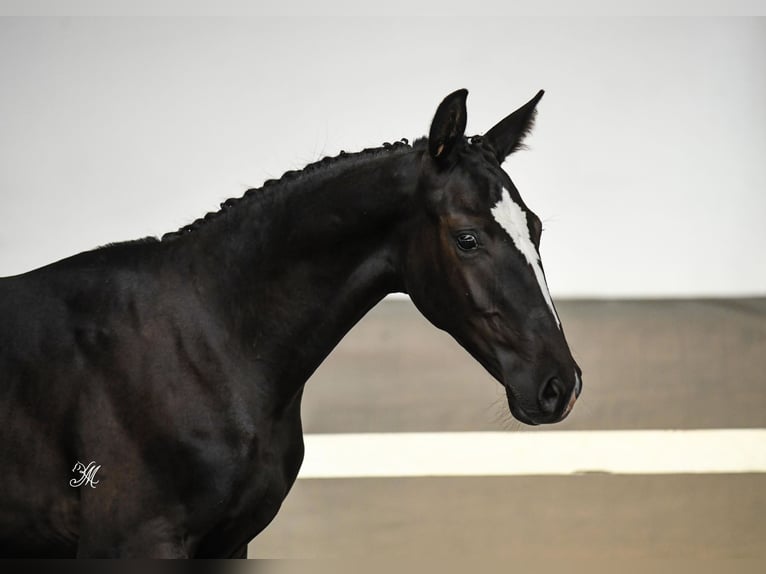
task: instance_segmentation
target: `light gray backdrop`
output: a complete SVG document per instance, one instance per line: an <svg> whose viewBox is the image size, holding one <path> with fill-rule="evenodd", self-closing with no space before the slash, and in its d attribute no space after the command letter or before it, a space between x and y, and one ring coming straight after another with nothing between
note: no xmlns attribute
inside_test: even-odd
<svg viewBox="0 0 766 574"><path fill-rule="evenodd" d="M543 259L554 296L766 295L766 23L763 19L687 18L512 18L501 13L432 17L397 14L395 18L337 17L205 19L1 19L0 37L0 275L13 275L103 243L164 233L217 208L219 202L323 156L425 134L436 105L450 90L469 88L469 133L480 133L542 88L547 90L529 149L505 163L526 201L544 220Z"/></svg>

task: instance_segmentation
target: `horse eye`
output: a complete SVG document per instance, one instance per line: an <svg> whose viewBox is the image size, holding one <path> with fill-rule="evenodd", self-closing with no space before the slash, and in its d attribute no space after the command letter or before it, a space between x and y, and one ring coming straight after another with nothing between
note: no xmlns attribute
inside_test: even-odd
<svg viewBox="0 0 766 574"><path fill-rule="evenodd" d="M477 249L479 245L477 237L471 233L461 233L457 238L457 243L459 248L464 251L469 251Z"/></svg>

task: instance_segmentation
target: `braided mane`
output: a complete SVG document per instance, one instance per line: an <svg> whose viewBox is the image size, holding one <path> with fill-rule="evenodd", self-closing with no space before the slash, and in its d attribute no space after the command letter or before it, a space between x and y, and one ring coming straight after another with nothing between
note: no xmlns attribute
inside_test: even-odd
<svg viewBox="0 0 766 574"><path fill-rule="evenodd" d="M411 146L405 137L400 140L392 143L386 142L379 147L373 148L367 148L359 152L349 153L342 150L337 156L324 158L309 164L301 170L293 170L285 172L280 178L267 180L260 188L247 189L243 196L236 198L230 198L221 203L218 211L210 212L175 231L166 233L161 237L161 241L170 241L193 232L209 221L215 218L238 204L255 196L259 196L265 191L286 182L293 182L345 161L377 155L381 153L407 149L413 149L425 140L418 140Z"/></svg>

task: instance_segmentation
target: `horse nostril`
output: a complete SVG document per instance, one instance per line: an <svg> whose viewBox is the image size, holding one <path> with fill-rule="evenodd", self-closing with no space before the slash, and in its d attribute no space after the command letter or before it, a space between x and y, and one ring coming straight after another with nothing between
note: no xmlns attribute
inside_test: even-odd
<svg viewBox="0 0 766 574"><path fill-rule="evenodd" d="M575 398L579 398L580 395L582 390L582 382L581 375L576 372L575 373L575 385L574 392Z"/></svg>
<svg viewBox="0 0 766 574"><path fill-rule="evenodd" d="M563 385L557 377L552 377L541 386L539 393L539 403L542 411L549 414L556 412L561 398L563 394Z"/></svg>

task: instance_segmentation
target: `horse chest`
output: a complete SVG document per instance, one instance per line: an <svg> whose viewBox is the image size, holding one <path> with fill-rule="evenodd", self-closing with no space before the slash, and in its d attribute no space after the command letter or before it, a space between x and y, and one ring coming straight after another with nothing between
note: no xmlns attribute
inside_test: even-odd
<svg viewBox="0 0 766 574"><path fill-rule="evenodd" d="M256 435L252 454L243 464L238 473L241 485L232 499L224 519L201 541L198 552L200 556L227 556L261 532L274 518L295 481L303 458L304 447L298 406L284 417L270 425L269 431Z"/></svg>
<svg viewBox="0 0 766 574"><path fill-rule="evenodd" d="M268 436L260 440L253 457L248 461L245 480L250 485L245 487L246 495L242 498L250 500L250 510L257 511L261 505L269 505L277 498L280 504L296 479L303 457L304 447L300 421L290 420L275 424Z"/></svg>

